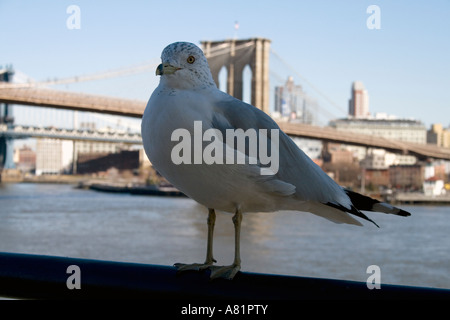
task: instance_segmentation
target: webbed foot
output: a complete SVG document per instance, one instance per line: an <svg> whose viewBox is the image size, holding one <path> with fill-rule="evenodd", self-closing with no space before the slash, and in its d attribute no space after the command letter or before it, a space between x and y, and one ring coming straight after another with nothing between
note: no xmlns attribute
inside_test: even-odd
<svg viewBox="0 0 450 320"><path fill-rule="evenodd" d="M233 279L239 270L240 270L241 266L237 264L231 264L233 265L225 266L211 266L207 269L211 269L211 273L210 278L213 279L221 278L231 280Z"/></svg>
<svg viewBox="0 0 450 320"><path fill-rule="evenodd" d="M180 273L186 271L201 271L210 268L216 260L214 260L210 262L200 263L185 264L183 263L175 263L174 265L177 269L177 273Z"/></svg>

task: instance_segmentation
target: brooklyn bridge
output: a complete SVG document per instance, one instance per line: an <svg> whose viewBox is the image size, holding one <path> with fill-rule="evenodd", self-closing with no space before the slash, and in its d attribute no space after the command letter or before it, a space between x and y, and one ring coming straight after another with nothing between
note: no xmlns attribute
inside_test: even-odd
<svg viewBox="0 0 450 320"><path fill-rule="evenodd" d="M25 105L41 107L50 107L58 109L66 109L95 112L139 118L141 118L146 105L146 101L140 101L100 96L87 94L36 88L26 88L0 87L0 102L10 104ZM323 127L306 124L278 121L278 124L285 133L291 136L322 140L322 141L385 149L393 153L408 154L416 156L421 159L431 158L438 159L450 160L450 150L445 148L426 144L419 144L408 142L388 139L370 135L355 134L348 132L339 131L330 127ZM44 134L37 131L43 131L36 129L35 134L30 128L22 134L32 136L38 136ZM132 142L137 144L140 140L134 133ZM8 129L4 126L0 134L8 133ZM15 131L10 128L11 135ZM17 136L21 132L16 132Z"/></svg>
<svg viewBox="0 0 450 320"><path fill-rule="evenodd" d="M237 98L242 100L243 94L243 70L249 67L251 71L251 103L269 114L269 56L271 52L269 39L254 38L245 40L203 41L202 46L209 63L214 80L219 83L219 73L224 67L227 71L226 82L226 91ZM68 91L64 91L48 88L54 83L16 83L0 82L0 102L6 105L19 105L91 112L135 118L141 118L146 105L146 101L134 100ZM427 159L439 159L450 160L450 150L435 145L421 144L384 138L377 136L340 131L331 127L286 121L276 120L281 129L290 136L299 137L349 145L384 149L390 152L405 155L412 155L422 160ZM49 137L61 139L103 141L119 141L132 144L141 144L141 138L139 133L125 134L109 134L76 130L60 130L53 128L43 128L36 126L23 126L7 121L7 115L1 114L0 139L2 144L0 157L5 160L7 149L4 145L6 140L28 137ZM144 65L141 69L154 70L154 66ZM79 77L75 77L66 81L80 81ZM137 72L133 69L127 72Z"/></svg>

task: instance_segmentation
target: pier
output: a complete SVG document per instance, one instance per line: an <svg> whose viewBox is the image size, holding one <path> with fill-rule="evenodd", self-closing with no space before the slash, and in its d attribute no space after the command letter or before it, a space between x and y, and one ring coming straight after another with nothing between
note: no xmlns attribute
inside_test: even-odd
<svg viewBox="0 0 450 320"><path fill-rule="evenodd" d="M431 205L446 204L450 204L450 195L446 195L430 196L423 193L416 192L412 192L408 193L404 192L404 193L397 193L393 199L393 202L401 204L426 204Z"/></svg>

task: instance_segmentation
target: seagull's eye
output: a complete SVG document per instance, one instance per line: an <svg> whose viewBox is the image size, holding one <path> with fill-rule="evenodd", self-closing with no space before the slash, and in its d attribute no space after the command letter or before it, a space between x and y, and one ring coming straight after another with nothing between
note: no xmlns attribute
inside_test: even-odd
<svg viewBox="0 0 450 320"><path fill-rule="evenodd" d="M195 57L194 56L190 56L187 58L187 62L190 64L193 64L195 61Z"/></svg>

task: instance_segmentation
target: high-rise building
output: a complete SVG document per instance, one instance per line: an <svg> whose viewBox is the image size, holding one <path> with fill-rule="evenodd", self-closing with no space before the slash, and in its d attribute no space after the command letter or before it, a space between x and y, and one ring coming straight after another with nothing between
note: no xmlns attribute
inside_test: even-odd
<svg viewBox="0 0 450 320"><path fill-rule="evenodd" d="M356 118L366 118L370 116L369 107L369 98L368 93L361 81L355 81L352 85L351 93L351 97L349 101L349 116Z"/></svg>
<svg viewBox="0 0 450 320"><path fill-rule="evenodd" d="M296 85L294 82L293 77L288 77L286 83L282 86L275 87L275 101L274 110L280 117L287 117L292 120L296 119L300 122L305 123L312 124L315 119L314 112L315 102L305 94L301 85Z"/></svg>

